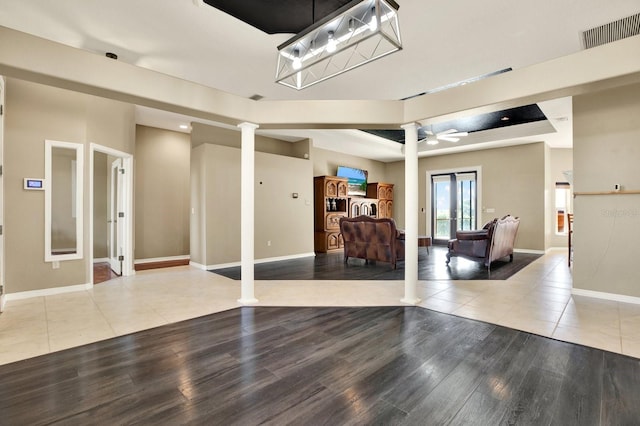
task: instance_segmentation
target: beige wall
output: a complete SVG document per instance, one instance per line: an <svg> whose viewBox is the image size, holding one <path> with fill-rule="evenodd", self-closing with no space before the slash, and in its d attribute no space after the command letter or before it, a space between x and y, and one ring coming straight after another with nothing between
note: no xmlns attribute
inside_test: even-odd
<svg viewBox="0 0 640 426"><path fill-rule="evenodd" d="M189 134L138 125L136 129L135 170L135 259L145 259L189 255L190 249L190 197L189 190L191 143Z"/></svg>
<svg viewBox="0 0 640 426"><path fill-rule="evenodd" d="M574 192L613 191L615 183L622 185L623 190L640 191L640 174L637 169L640 159L640 84L574 97L573 103L574 121ZM575 223L573 287L579 289L640 297L640 284L635 264L640 257L640 195L635 194L617 195L576 195L574 202Z"/></svg>
<svg viewBox="0 0 640 426"><path fill-rule="evenodd" d="M118 102L9 78L6 85L5 152L4 172L5 186L5 204L6 288L8 293L90 283L88 260L89 222L89 188L85 184L84 203L84 258L80 260L62 261L59 269L53 269L51 263L44 261L44 193L40 191L26 191L22 189L23 177L44 177L44 141L48 139L85 144L85 163L84 180L88 182L88 144L92 142L133 153L134 115L132 106Z"/></svg>
<svg viewBox="0 0 640 426"><path fill-rule="evenodd" d="M456 169L467 169L479 166L482 171L482 206L478 206L480 211L479 222L481 224L493 218L510 214L522 218L516 241L516 249L545 250L545 151L543 142L525 145L421 158L419 162L419 189L418 193L419 221L419 234L431 235L430 226L426 222L431 206L427 199L427 172ZM386 164L386 179L395 185L394 216L400 227L404 226L404 161ZM484 212L486 208L496 209L491 213Z"/></svg>
<svg viewBox="0 0 640 426"><path fill-rule="evenodd" d="M551 148L545 144L544 147L544 201L544 216L545 220L544 237L544 244L545 250L551 247L552 236L555 231L553 228L555 224L554 211L555 206L554 197L554 193L550 189L552 185L551 158Z"/></svg>
<svg viewBox="0 0 640 426"><path fill-rule="evenodd" d="M203 213L205 220L205 246L206 254L205 265L215 265L236 262L240 260L240 160L240 149L210 144L206 144L204 150L204 182L205 204ZM255 215L255 229L262 225L259 215ZM256 205L256 211L260 208Z"/></svg>
<svg viewBox="0 0 640 426"><path fill-rule="evenodd" d="M206 209L207 203L206 184L206 150L207 144L202 144L192 149L190 159L190 202L191 208L190 231L190 261L200 265L206 265Z"/></svg>
<svg viewBox="0 0 640 426"><path fill-rule="evenodd" d="M212 126L196 122L192 122L191 145L193 148L206 143L212 143L218 145L239 148L241 147L241 132L237 129L230 129ZM294 143L261 135L255 134L255 151L299 158L304 158L305 154L309 155L310 147L310 141L307 139L300 141Z"/></svg>
<svg viewBox="0 0 640 426"><path fill-rule="evenodd" d="M346 154L313 147L311 157L313 164L313 176L335 176L338 166L347 166L362 169L368 171L368 182L386 182L386 172L385 163L379 161L367 159Z"/></svg>
<svg viewBox="0 0 640 426"><path fill-rule="evenodd" d="M255 236L255 248L256 258L268 258L292 255L313 253L314 249L313 238L313 178L311 161L307 160L264 153L256 153L255 188L256 221ZM294 193L298 194L298 198L293 198Z"/></svg>
<svg viewBox="0 0 640 426"><path fill-rule="evenodd" d="M313 253L313 203L312 166L309 160L258 152L255 157L255 259L262 259ZM192 261L209 266L238 262L240 257L240 149L208 143L193 148L191 165L192 169L191 194L200 195L191 203L195 213L192 222L192 235L199 234L191 243ZM297 193L299 198L293 198L292 193ZM202 235L206 235L205 242L200 239Z"/></svg>

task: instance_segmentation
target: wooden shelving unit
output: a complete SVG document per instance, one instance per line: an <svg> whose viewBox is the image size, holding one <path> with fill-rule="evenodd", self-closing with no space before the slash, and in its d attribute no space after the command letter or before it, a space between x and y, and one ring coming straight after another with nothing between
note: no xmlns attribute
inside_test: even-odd
<svg viewBox="0 0 640 426"><path fill-rule="evenodd" d="M377 218L393 218L393 184L387 183L376 182L367 184L367 197L378 200Z"/></svg>
<svg viewBox="0 0 640 426"><path fill-rule="evenodd" d="M367 188L367 197L349 197L347 193L348 189L348 179L334 176L316 176L314 180L314 249L317 254L344 248L339 223L341 217L353 217L364 214L376 218L391 218L393 214L393 184L383 183L368 183Z"/></svg>
<svg viewBox="0 0 640 426"><path fill-rule="evenodd" d="M348 217L349 204L347 195L348 183L348 179L331 176L319 176L314 178L314 250L317 252L324 252L343 248L343 243L339 223L341 217Z"/></svg>

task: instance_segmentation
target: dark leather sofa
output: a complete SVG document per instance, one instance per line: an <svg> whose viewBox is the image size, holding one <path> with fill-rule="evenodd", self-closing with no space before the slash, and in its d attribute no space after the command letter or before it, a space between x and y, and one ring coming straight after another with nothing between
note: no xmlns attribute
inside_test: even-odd
<svg viewBox="0 0 640 426"><path fill-rule="evenodd" d="M461 231L456 231L456 238L449 241L449 250L447 254L447 265L450 263L451 257L458 256L481 262L489 269L492 262L504 257L509 256L511 262L513 259L513 252L514 244L520 220L519 218L508 215L500 219L496 218L489 222L481 230Z"/></svg>
<svg viewBox="0 0 640 426"><path fill-rule="evenodd" d="M394 220L389 218L382 218L378 219L367 216L359 216L354 218L348 218L344 217L340 219L340 229L344 243L344 259L346 263L349 258L357 258L374 261L389 262L395 270L398 260L404 260L405 246L404 233L398 230Z"/></svg>

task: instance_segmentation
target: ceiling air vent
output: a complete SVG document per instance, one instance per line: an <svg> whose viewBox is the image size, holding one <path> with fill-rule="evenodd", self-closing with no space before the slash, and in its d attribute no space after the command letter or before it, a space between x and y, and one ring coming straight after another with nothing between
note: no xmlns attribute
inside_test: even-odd
<svg viewBox="0 0 640 426"><path fill-rule="evenodd" d="M625 18L587 30L582 33L583 42L585 49L588 49L640 34L640 13Z"/></svg>

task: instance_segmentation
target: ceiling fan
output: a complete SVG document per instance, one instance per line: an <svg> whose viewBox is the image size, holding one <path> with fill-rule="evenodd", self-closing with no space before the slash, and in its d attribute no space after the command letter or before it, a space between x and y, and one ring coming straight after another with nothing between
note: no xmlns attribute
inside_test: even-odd
<svg viewBox="0 0 640 426"><path fill-rule="evenodd" d="M460 137L468 136L468 132L459 132L455 129L450 129L440 132L434 134L432 130L425 130L427 137L419 141L419 143L425 141L429 145L435 145L439 143L439 141L458 142L460 139Z"/></svg>

